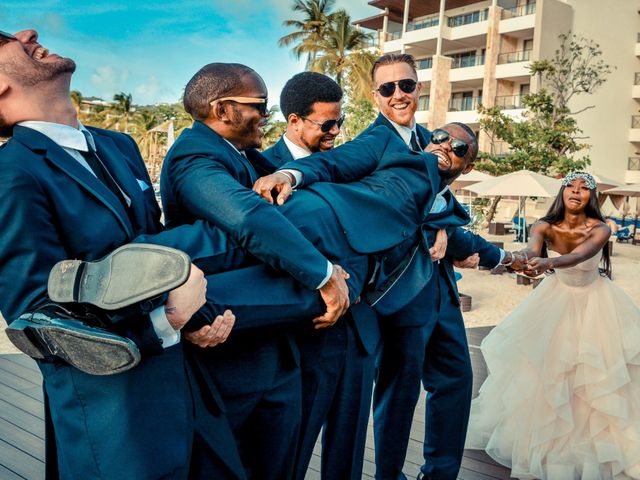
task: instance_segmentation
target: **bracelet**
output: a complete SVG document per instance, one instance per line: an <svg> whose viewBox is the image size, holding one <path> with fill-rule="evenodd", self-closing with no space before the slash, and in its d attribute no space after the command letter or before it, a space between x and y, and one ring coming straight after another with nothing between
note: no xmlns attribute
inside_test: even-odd
<svg viewBox="0 0 640 480"><path fill-rule="evenodd" d="M292 173L285 171L279 171L279 173L281 173L285 175L289 180L289 182L292 188L295 187L296 183L296 179L294 175Z"/></svg>
<svg viewBox="0 0 640 480"><path fill-rule="evenodd" d="M503 266L507 267L511 266L514 262L515 260L515 256L513 252L504 252L507 253L511 256L509 257L511 257L509 262L507 263L502 263Z"/></svg>

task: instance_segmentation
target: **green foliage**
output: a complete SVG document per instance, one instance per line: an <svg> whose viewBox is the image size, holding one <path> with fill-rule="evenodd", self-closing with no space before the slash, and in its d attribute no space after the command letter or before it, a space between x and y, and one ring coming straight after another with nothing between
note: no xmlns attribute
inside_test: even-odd
<svg viewBox="0 0 640 480"><path fill-rule="evenodd" d="M270 108L270 115L264 128L263 129L264 134L262 142L262 149L264 150L275 144L279 140L286 130L287 126L287 121L277 120L275 114L280 111L278 106L275 105Z"/></svg>
<svg viewBox="0 0 640 480"><path fill-rule="evenodd" d="M372 102L366 99L365 99L348 102L344 109L345 117L345 121L342 127L342 133L341 137L342 143L351 140L361 133L370 123L374 121L377 115L377 112Z"/></svg>
<svg viewBox="0 0 640 480"><path fill-rule="evenodd" d="M589 158L583 151L588 150L575 116L591 106L572 113L569 107L570 100L577 95L590 94L605 82L611 69L600 57L602 53L597 44L590 40L572 35L560 35L561 45L552 58L532 62L530 68L532 75L540 75L542 86L539 92L526 95L523 100L525 111L522 119L518 121L507 115L498 107L479 107L481 129L490 137L492 147L490 152L481 152L475 168L496 175L500 175L523 169L527 169L549 175L564 174L573 170L582 169L591 162ZM499 141L507 143L510 149L506 152L494 151Z"/></svg>

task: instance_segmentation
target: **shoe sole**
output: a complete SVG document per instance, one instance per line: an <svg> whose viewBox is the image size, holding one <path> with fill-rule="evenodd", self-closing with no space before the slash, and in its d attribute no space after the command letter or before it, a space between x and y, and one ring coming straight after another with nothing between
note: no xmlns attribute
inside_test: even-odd
<svg viewBox="0 0 640 480"><path fill-rule="evenodd" d="M128 244L119 248L101 260L93 262L77 260L67 260L57 263L50 272L48 283L48 294L52 301L62 303L78 302L91 304L105 310L116 310L157 296L174 289L186 282L190 273L190 257L183 252L164 246L145 244Z"/></svg>
<svg viewBox="0 0 640 480"><path fill-rule="evenodd" d="M42 325L20 318L11 323L6 330L7 335L13 344L21 351L32 358L43 359L47 356L55 356L65 361L79 370L92 375L111 375L124 372L136 366L140 361L141 357L138 349L134 343L128 339L94 329L85 330L80 326L73 329L55 325ZM37 319L37 312L33 317Z"/></svg>

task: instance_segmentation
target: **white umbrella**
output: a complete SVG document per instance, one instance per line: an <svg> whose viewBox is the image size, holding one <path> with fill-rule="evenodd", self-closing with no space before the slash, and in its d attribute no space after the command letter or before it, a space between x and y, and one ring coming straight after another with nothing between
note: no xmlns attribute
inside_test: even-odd
<svg viewBox="0 0 640 480"><path fill-rule="evenodd" d="M612 179L603 176L598 174L592 174L595 180L597 185L597 189L599 192L603 192L614 187L618 187L623 185L622 183Z"/></svg>
<svg viewBox="0 0 640 480"><path fill-rule="evenodd" d="M480 171L473 169L469 173L461 175L451 184L451 189L455 191L455 190L462 189L470 185L471 185L488 180L495 178L490 175Z"/></svg>
<svg viewBox="0 0 640 480"><path fill-rule="evenodd" d="M526 170L519 171L497 177L466 187L466 189L475 193L481 196L491 196L536 197L552 197L557 194L561 186L561 181L538 173ZM520 209L520 201L518 204Z"/></svg>
<svg viewBox="0 0 640 480"><path fill-rule="evenodd" d="M620 186L603 191L602 193L609 195L634 196L640 196L640 184L632 184L630 185L624 185Z"/></svg>

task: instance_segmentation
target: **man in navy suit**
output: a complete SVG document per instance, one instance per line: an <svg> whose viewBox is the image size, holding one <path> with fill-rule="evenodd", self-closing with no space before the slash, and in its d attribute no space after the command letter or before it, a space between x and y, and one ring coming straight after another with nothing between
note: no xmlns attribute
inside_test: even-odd
<svg viewBox="0 0 640 480"><path fill-rule="evenodd" d="M322 428L321 476L326 479L348 479L359 480L361 476L374 373L374 355L380 336L376 315L364 301L352 306L332 328L317 330L309 323L300 324L296 332L296 341L300 350L302 378L302 418L294 478L304 480L316 440ZM327 76L313 72L303 72L292 77L284 86L280 98L281 111L287 120L286 132L274 146L264 151L264 155L277 166L315 153L332 149L344 118L341 112L342 90L336 82Z"/></svg>
<svg viewBox="0 0 640 480"><path fill-rule="evenodd" d="M455 140L461 140L469 147L455 163L449 154L442 154L437 160L442 180L434 209L425 215L421 236L427 248L419 249L404 275L398 281L407 285L395 288L381 300L405 306L399 311L378 305L376 310L384 312L380 320L383 341L377 364L378 369L374 394L374 425L375 429L377 478L405 478L402 472L414 409L418 399L421 377L429 393L427 411L424 472L436 479L455 478L460 465L468 415L472 377L466 339L451 262L453 258L465 259L472 254L480 253L482 266L493 267L503 259L509 262L511 257L482 239L459 228L449 230L447 253L450 257L433 265L436 275L429 277L423 273L430 271L427 264L429 247L435 244L439 225L454 212L462 212L461 207L446 187L458 175L471 169L477 153L475 135L462 125L448 125L444 130ZM433 148L428 131L417 124L414 117L420 92L414 61L410 55L387 54L378 60L372 70L374 98L382 113L363 136L385 127L401 138L412 151ZM330 159L327 163L320 160L315 163L297 161L284 166L283 172L259 182L255 189L264 194L275 186L282 191L277 201L282 204L290 191L289 183L306 186L318 181L350 182L370 173L373 167L367 160L347 164ZM443 141L438 145L438 152L450 152L451 140Z"/></svg>
<svg viewBox="0 0 640 480"><path fill-rule="evenodd" d="M72 257L89 261L98 259L140 235L160 232L160 215L146 169L133 140L124 134L80 126L69 97L69 84L76 63L49 52L39 44L36 31L28 30L12 35L0 31L0 134L13 137L0 148L0 164L3 172L0 182L0 220L4 226L0 234L0 296L4 318L11 322L24 312L33 311L46 302L47 278L53 264ZM142 352L142 361L134 368L112 376L89 375L52 356L37 362L43 374L47 425L47 478L80 478L246 478L225 417L209 413L185 364L178 332L203 302L206 283L200 271L194 267L186 284L168 294L166 305L136 316L124 318L109 326L116 332L134 339Z"/></svg>
<svg viewBox="0 0 640 480"><path fill-rule="evenodd" d="M276 269L287 272L307 289L318 289L327 306L327 313L317 319L320 325L332 325L348 307L348 290L340 267L329 262L282 214L251 191L252 184L261 175L272 172L275 167L254 148L261 146L262 128L267 117L267 92L263 81L254 71L244 65L215 63L203 67L187 84L184 96L185 109L195 120L192 128L185 130L168 153L163 166L161 188L166 221L169 227L191 223L198 219L204 219L219 227L256 258ZM204 368L220 390L229 420L236 436L244 464L249 474L265 478L287 478L291 476L300 417L301 397L298 350L289 333L280 327L237 330L224 345L195 352L196 362Z"/></svg>

